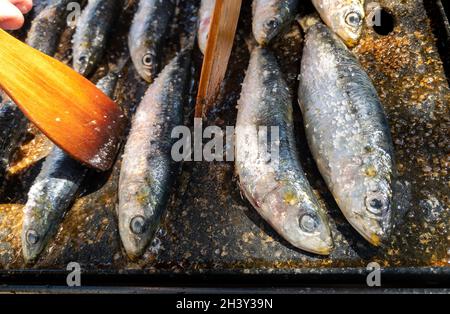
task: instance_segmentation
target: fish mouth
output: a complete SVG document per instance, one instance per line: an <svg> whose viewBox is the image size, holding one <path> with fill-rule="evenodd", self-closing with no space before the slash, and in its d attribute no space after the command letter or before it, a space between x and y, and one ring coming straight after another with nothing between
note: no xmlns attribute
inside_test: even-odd
<svg viewBox="0 0 450 314"><path fill-rule="evenodd" d="M359 37L358 39L350 38L349 38L344 41L349 48L353 48L354 47L358 44L359 40Z"/></svg>
<svg viewBox="0 0 450 314"><path fill-rule="evenodd" d="M331 238L328 240L318 239L316 240L314 245L304 245L304 243L302 244L297 247L305 251L313 253L319 255L325 256L329 255L334 247L334 245L331 239Z"/></svg>
<svg viewBox="0 0 450 314"><path fill-rule="evenodd" d="M142 248L135 246L125 246L124 244L125 251L128 258L133 261L140 259L140 258L143 254L144 248Z"/></svg>
<svg viewBox="0 0 450 314"><path fill-rule="evenodd" d="M329 255L334 247L334 245L329 227L322 222L316 231L312 232L306 232L302 230L299 226L295 224L289 223L285 225L280 234L290 243L297 248L312 253L320 255Z"/></svg>
<svg viewBox="0 0 450 314"><path fill-rule="evenodd" d="M27 264L31 264L35 263L38 258L40 254L41 250L31 249L23 248L22 253L24 260Z"/></svg>
<svg viewBox="0 0 450 314"><path fill-rule="evenodd" d="M129 258L133 260L140 258L142 256L145 249L149 241L141 237L131 234L128 230L125 235L121 235L122 243L126 253Z"/></svg>
<svg viewBox="0 0 450 314"><path fill-rule="evenodd" d="M152 83L153 81L153 75L151 69L148 67L141 67L136 69L141 78L145 80L148 83Z"/></svg>
<svg viewBox="0 0 450 314"><path fill-rule="evenodd" d="M331 236L323 238L320 234L314 234L312 235L304 235L298 238L294 239L285 235L282 236L291 244L297 248L307 252L319 255L326 256L330 254L334 247L333 241Z"/></svg>
<svg viewBox="0 0 450 314"><path fill-rule="evenodd" d="M371 244L377 247L381 246L384 238L385 238L386 234L382 226L382 222L378 220L367 217L360 217L356 215L355 216L347 219L354 229L367 241Z"/></svg>
<svg viewBox="0 0 450 314"><path fill-rule="evenodd" d="M43 250L43 245L36 245L34 246L26 244L22 246L22 255L24 259L24 260L27 264L31 264L35 262L38 258Z"/></svg>
<svg viewBox="0 0 450 314"><path fill-rule="evenodd" d="M381 246L382 241L380 236L376 233L374 232L368 233L362 232L359 228L359 230L355 228L362 237L367 241L374 246L378 247Z"/></svg>
<svg viewBox="0 0 450 314"><path fill-rule="evenodd" d="M357 31L359 32L348 34L350 33L346 33L341 35L343 40L347 47L352 48L356 46L359 42L361 35L361 30Z"/></svg>

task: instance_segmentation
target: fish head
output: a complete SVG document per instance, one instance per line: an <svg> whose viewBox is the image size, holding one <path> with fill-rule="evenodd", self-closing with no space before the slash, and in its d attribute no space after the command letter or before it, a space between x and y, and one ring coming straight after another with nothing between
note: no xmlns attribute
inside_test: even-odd
<svg viewBox="0 0 450 314"><path fill-rule="evenodd" d="M91 44L87 44L87 46L83 48L80 48L74 49L73 56L73 67L75 71L84 76L89 76L94 70L95 65L97 64L97 60L95 60L94 56L89 46Z"/></svg>
<svg viewBox="0 0 450 314"><path fill-rule="evenodd" d="M264 215L277 232L285 238L289 242L296 247L309 252L321 255L329 255L333 247L333 242L326 214L315 199L311 199L311 195L306 195L303 190L291 184L287 183L271 193L265 199L266 215Z"/></svg>
<svg viewBox="0 0 450 314"><path fill-rule="evenodd" d="M154 76L157 71L157 65L158 63L157 56L151 51L141 48L132 54L133 65L134 63L136 70L141 77L146 81L150 83L154 80Z"/></svg>
<svg viewBox="0 0 450 314"><path fill-rule="evenodd" d="M389 173L389 167L385 167L380 163L373 162L369 164L353 165L348 164L344 171L341 174L340 182L336 182L338 186L333 193L339 206L350 223L365 239L375 246L379 246L389 233L391 225L391 216L392 198L391 177Z"/></svg>
<svg viewBox="0 0 450 314"><path fill-rule="evenodd" d="M150 222L150 220L144 213L142 205L132 202L119 203L119 230L122 243L128 256L132 259L139 258L143 253L153 238L156 230L156 226Z"/></svg>
<svg viewBox="0 0 450 314"><path fill-rule="evenodd" d="M255 27L254 32L255 38L259 44L264 45L271 41L277 34L281 23L281 20L277 17L276 16L268 19L263 23L259 24Z"/></svg>
<svg viewBox="0 0 450 314"><path fill-rule="evenodd" d="M272 6L274 4L264 3L268 1L253 1L253 12L254 16L253 19L253 34L257 42L261 45L265 45L269 43L273 38L277 36L281 29L285 27L286 22L289 21L285 15L289 13L282 10L278 10Z"/></svg>
<svg viewBox="0 0 450 314"><path fill-rule="evenodd" d="M339 4L333 12L331 16L330 26L341 38L349 47L355 46L359 40L362 31L365 14L364 7L361 0L347 0L343 1L339 1Z"/></svg>
<svg viewBox="0 0 450 314"><path fill-rule="evenodd" d="M48 222L50 221L43 216L45 211L41 211L41 207L37 204L31 204L31 206L27 204L24 209L25 216L23 223L21 236L23 257L27 263L32 263L37 259L47 244L52 225L53 224Z"/></svg>

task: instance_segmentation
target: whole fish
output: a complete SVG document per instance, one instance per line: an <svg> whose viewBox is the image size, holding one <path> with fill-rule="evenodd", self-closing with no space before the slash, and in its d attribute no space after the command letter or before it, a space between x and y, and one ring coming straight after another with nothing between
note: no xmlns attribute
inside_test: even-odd
<svg viewBox="0 0 450 314"><path fill-rule="evenodd" d="M199 12L199 16L198 37L197 35L198 41L198 45L200 49L203 54L205 53L210 27L215 4L216 0L202 0L201 3Z"/></svg>
<svg viewBox="0 0 450 314"><path fill-rule="evenodd" d="M372 244L379 245L388 232L391 224L392 183L394 168L393 146L387 120L384 111L372 82L353 55L338 36L321 23L314 25L308 30L301 65L301 73L298 94L309 146L319 169L340 208L353 227Z"/></svg>
<svg viewBox="0 0 450 314"><path fill-rule="evenodd" d="M173 0L140 0L138 8L133 19L129 34L128 43L131 56L134 66L141 77L148 82L152 82L159 69L160 55L161 46L164 45L162 41L166 34L170 21L175 9L175 5Z"/></svg>
<svg viewBox="0 0 450 314"><path fill-rule="evenodd" d="M298 0L253 0L252 6L253 12L253 22L252 26L253 30L253 34L257 42L261 45L266 45L294 20L298 7Z"/></svg>
<svg viewBox="0 0 450 314"><path fill-rule="evenodd" d="M140 104L133 119L131 131L124 151L119 183L119 206L118 211L119 229L122 242L127 253L132 258L139 257L153 238L166 207L177 167L172 158L171 153L172 145L174 141L171 137L171 133L174 127L181 125L183 121L183 106L188 75L190 58L190 49L184 49L167 65L150 86Z"/></svg>
<svg viewBox="0 0 450 314"><path fill-rule="evenodd" d="M48 242L51 237L56 233L60 222L74 199L87 170L85 167L70 157L59 148L55 147L47 158L40 173L33 184L28 194L28 200L23 211L24 215L21 235L23 256L26 262L32 262L37 258Z"/></svg>
<svg viewBox="0 0 450 314"><path fill-rule="evenodd" d="M360 38L365 16L364 5L364 0L312 0L313 4L323 20L335 33L339 35L344 42L350 47L356 45Z"/></svg>
<svg viewBox="0 0 450 314"><path fill-rule="evenodd" d="M80 186L88 170L88 168L72 158L59 148L55 146L45 161L42 169L29 191L27 203L24 208L24 213L21 238L23 256L26 262L32 262L36 260L49 241L57 231L60 222L75 199ZM97 83L97 87L107 95L111 97L115 89L118 78L118 72L112 71Z"/></svg>
<svg viewBox="0 0 450 314"><path fill-rule="evenodd" d="M66 8L68 4L74 2L80 3L83 0L52 0L36 17L33 21L27 36L26 43L32 47L48 55L53 56L56 52L61 35L65 28L66 24L66 18L70 11Z"/></svg>
<svg viewBox="0 0 450 314"><path fill-rule="evenodd" d="M76 30L73 39L73 67L76 71L85 76L90 75L103 56L105 51L108 38L113 25L120 12L121 0L90 0L78 20Z"/></svg>
<svg viewBox="0 0 450 314"><path fill-rule="evenodd" d="M274 56L266 48L253 48L250 61L242 87L241 95L238 105L238 111L236 127L236 168L240 183L241 190L259 213L280 235L293 245L306 251L324 255L329 254L333 243L326 213L317 200L299 162L296 150L294 137L292 100L286 83L282 77L281 71ZM278 146L278 156L272 153L269 159L266 155L267 147L259 138L268 138L264 128L279 127L279 136L274 138L271 130L271 146Z"/></svg>

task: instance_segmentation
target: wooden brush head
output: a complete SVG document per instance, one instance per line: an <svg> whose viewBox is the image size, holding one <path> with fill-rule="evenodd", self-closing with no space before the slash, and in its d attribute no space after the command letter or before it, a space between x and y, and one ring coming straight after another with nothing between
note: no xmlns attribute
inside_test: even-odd
<svg viewBox="0 0 450 314"><path fill-rule="evenodd" d="M0 86L14 101L29 119L47 136L56 144L77 160L91 167L101 170L106 170L110 168L118 151L121 137L124 131L126 119L118 105L105 95L88 80L64 64L30 47L0 29Z"/></svg>

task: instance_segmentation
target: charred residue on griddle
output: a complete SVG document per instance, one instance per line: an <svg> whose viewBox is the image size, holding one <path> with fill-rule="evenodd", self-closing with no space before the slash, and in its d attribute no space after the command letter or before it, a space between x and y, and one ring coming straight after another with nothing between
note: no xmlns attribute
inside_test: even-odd
<svg viewBox="0 0 450 314"><path fill-rule="evenodd" d="M395 12L398 23L394 28L393 32L385 36L378 35L371 30L355 50L361 62L373 80L388 116L395 147L395 153L398 175L397 205L401 207L397 211L397 223L391 244L386 253L386 258L392 261L392 265L426 264L439 265L448 261L447 251L450 246L448 236L450 216L449 185L449 122L450 91L447 84L443 67L435 43L428 18L422 5L413 1L401 4L395 2L383 1L391 12ZM405 198L402 193L410 194Z"/></svg>
<svg viewBox="0 0 450 314"><path fill-rule="evenodd" d="M21 244L20 235L22 224L22 205L14 204L0 204L0 269L8 269L20 267L21 255Z"/></svg>

